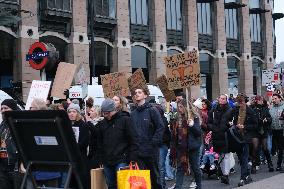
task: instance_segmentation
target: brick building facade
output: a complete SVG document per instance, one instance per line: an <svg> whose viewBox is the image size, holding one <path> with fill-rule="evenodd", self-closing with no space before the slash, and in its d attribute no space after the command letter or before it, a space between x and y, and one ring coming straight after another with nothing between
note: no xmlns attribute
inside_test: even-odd
<svg viewBox="0 0 284 189"><path fill-rule="evenodd" d="M29 87L33 79L40 79L41 72L30 67L25 57L31 45L37 41L53 44L59 52L59 61L72 63L84 66L87 73L97 77L102 74L119 71L124 71L131 73L138 68L142 68L148 82L154 84L156 78L165 72L163 57L177 53L185 52L194 49L198 49L200 53L201 76L202 82L201 87L192 87L191 96L207 95L208 99L214 99L221 93L231 93L244 92L249 95L263 93L261 86L261 70L274 67L276 52L275 47L273 1L269 0L133 0L94 0L95 11L94 24L95 46L94 50L95 58L95 70L90 70L89 52L91 19L90 18L90 1L68 0L49 0L45 1L29 0L1 0L0 5L0 70L1 88L7 88L12 87L8 81L12 81L20 86L24 101L29 91ZM46 72L47 79L51 80L55 75L56 67Z"/></svg>

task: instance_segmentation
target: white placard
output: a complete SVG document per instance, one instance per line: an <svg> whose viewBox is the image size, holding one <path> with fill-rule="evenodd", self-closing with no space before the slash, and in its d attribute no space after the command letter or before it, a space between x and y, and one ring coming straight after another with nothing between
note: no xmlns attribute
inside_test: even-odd
<svg viewBox="0 0 284 189"><path fill-rule="evenodd" d="M262 86L266 86L266 84L273 83L275 83L275 85L279 85L281 82L280 73L281 75L281 70L279 67L278 69L274 69L262 70Z"/></svg>
<svg viewBox="0 0 284 189"><path fill-rule="evenodd" d="M78 144L79 138L79 127L72 127L75 137L75 138Z"/></svg>
<svg viewBox="0 0 284 189"><path fill-rule="evenodd" d="M83 66L79 69L79 70L76 75L77 75L78 80L80 83L81 84L85 83L85 81L86 83L88 79L87 79L85 70Z"/></svg>
<svg viewBox="0 0 284 189"><path fill-rule="evenodd" d="M28 97L25 108L25 110L29 110L32 102L34 98L43 99L45 102L48 96L51 84L51 81L45 81L33 80Z"/></svg>

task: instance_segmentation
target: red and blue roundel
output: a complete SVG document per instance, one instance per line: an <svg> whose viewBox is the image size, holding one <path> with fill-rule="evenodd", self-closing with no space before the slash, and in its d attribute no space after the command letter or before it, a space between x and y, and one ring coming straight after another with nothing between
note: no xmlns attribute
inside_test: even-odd
<svg viewBox="0 0 284 189"><path fill-rule="evenodd" d="M27 55L26 56L26 61L29 61L29 63L33 69L39 70L43 69L46 65L48 61L49 51L47 51L46 45L44 43L40 42L36 42L31 46Z"/></svg>

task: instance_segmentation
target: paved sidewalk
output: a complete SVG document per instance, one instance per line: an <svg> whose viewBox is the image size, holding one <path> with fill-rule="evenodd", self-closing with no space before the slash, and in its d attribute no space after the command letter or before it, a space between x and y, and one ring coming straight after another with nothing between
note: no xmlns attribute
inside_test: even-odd
<svg viewBox="0 0 284 189"><path fill-rule="evenodd" d="M283 189L284 187L284 173L283 173L275 176L255 182L252 183L244 186L242 187L237 188L239 189Z"/></svg>

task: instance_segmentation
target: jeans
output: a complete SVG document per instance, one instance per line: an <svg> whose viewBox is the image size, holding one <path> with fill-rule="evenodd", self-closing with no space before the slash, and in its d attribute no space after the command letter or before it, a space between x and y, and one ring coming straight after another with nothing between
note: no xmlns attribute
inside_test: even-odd
<svg viewBox="0 0 284 189"><path fill-rule="evenodd" d="M204 154L202 159L202 163L200 164L205 165L208 163L209 160L210 167L212 165L214 165L214 161L215 159L213 154Z"/></svg>
<svg viewBox="0 0 284 189"><path fill-rule="evenodd" d="M242 145L241 150L238 152L237 153L240 163L241 167L241 179L244 180L245 180L246 177L250 175L250 172L248 167L249 151L249 144L245 144L247 143L243 144Z"/></svg>
<svg viewBox="0 0 284 189"><path fill-rule="evenodd" d="M283 134L283 130L273 130L273 137L275 141L277 146L278 158L277 163L277 167L281 167L282 166L283 156L283 143L284 139Z"/></svg>
<svg viewBox="0 0 284 189"><path fill-rule="evenodd" d="M140 169L143 170L150 170L151 183L152 187L150 188L155 189L162 189L162 187L160 179L158 160L158 157L139 157L138 160L138 164Z"/></svg>
<svg viewBox="0 0 284 189"><path fill-rule="evenodd" d="M201 182L202 178L201 175L201 171L199 167L200 163L199 153L199 149L197 150L193 150L189 151L189 162L194 175L194 178L197 186L196 189L201 189ZM184 170L180 163L178 163L177 171L176 176L176 184L175 189L181 189L183 184L184 174ZM178 153L177 155L179 155Z"/></svg>
<svg viewBox="0 0 284 189"><path fill-rule="evenodd" d="M163 189L167 188L166 187L165 177L166 175L166 165L165 165L167 153L168 153L168 149L167 145L162 145L159 149L159 162L160 178L161 184Z"/></svg>
<svg viewBox="0 0 284 189"><path fill-rule="evenodd" d="M112 166L104 165L104 173L106 180L107 186L108 184L108 189L117 189L117 178L116 180L117 170L118 172L119 168L124 167L129 165L125 163L119 163L119 164Z"/></svg>
<svg viewBox="0 0 284 189"><path fill-rule="evenodd" d="M268 134L267 141L267 147L270 153L271 153L272 147L272 134Z"/></svg>
<svg viewBox="0 0 284 189"><path fill-rule="evenodd" d="M174 179L175 175L174 177L173 169L175 168L171 167L170 162L170 157L169 159L170 154L170 150L168 150L166 158L165 166L166 172L166 177L171 178L169 179Z"/></svg>

